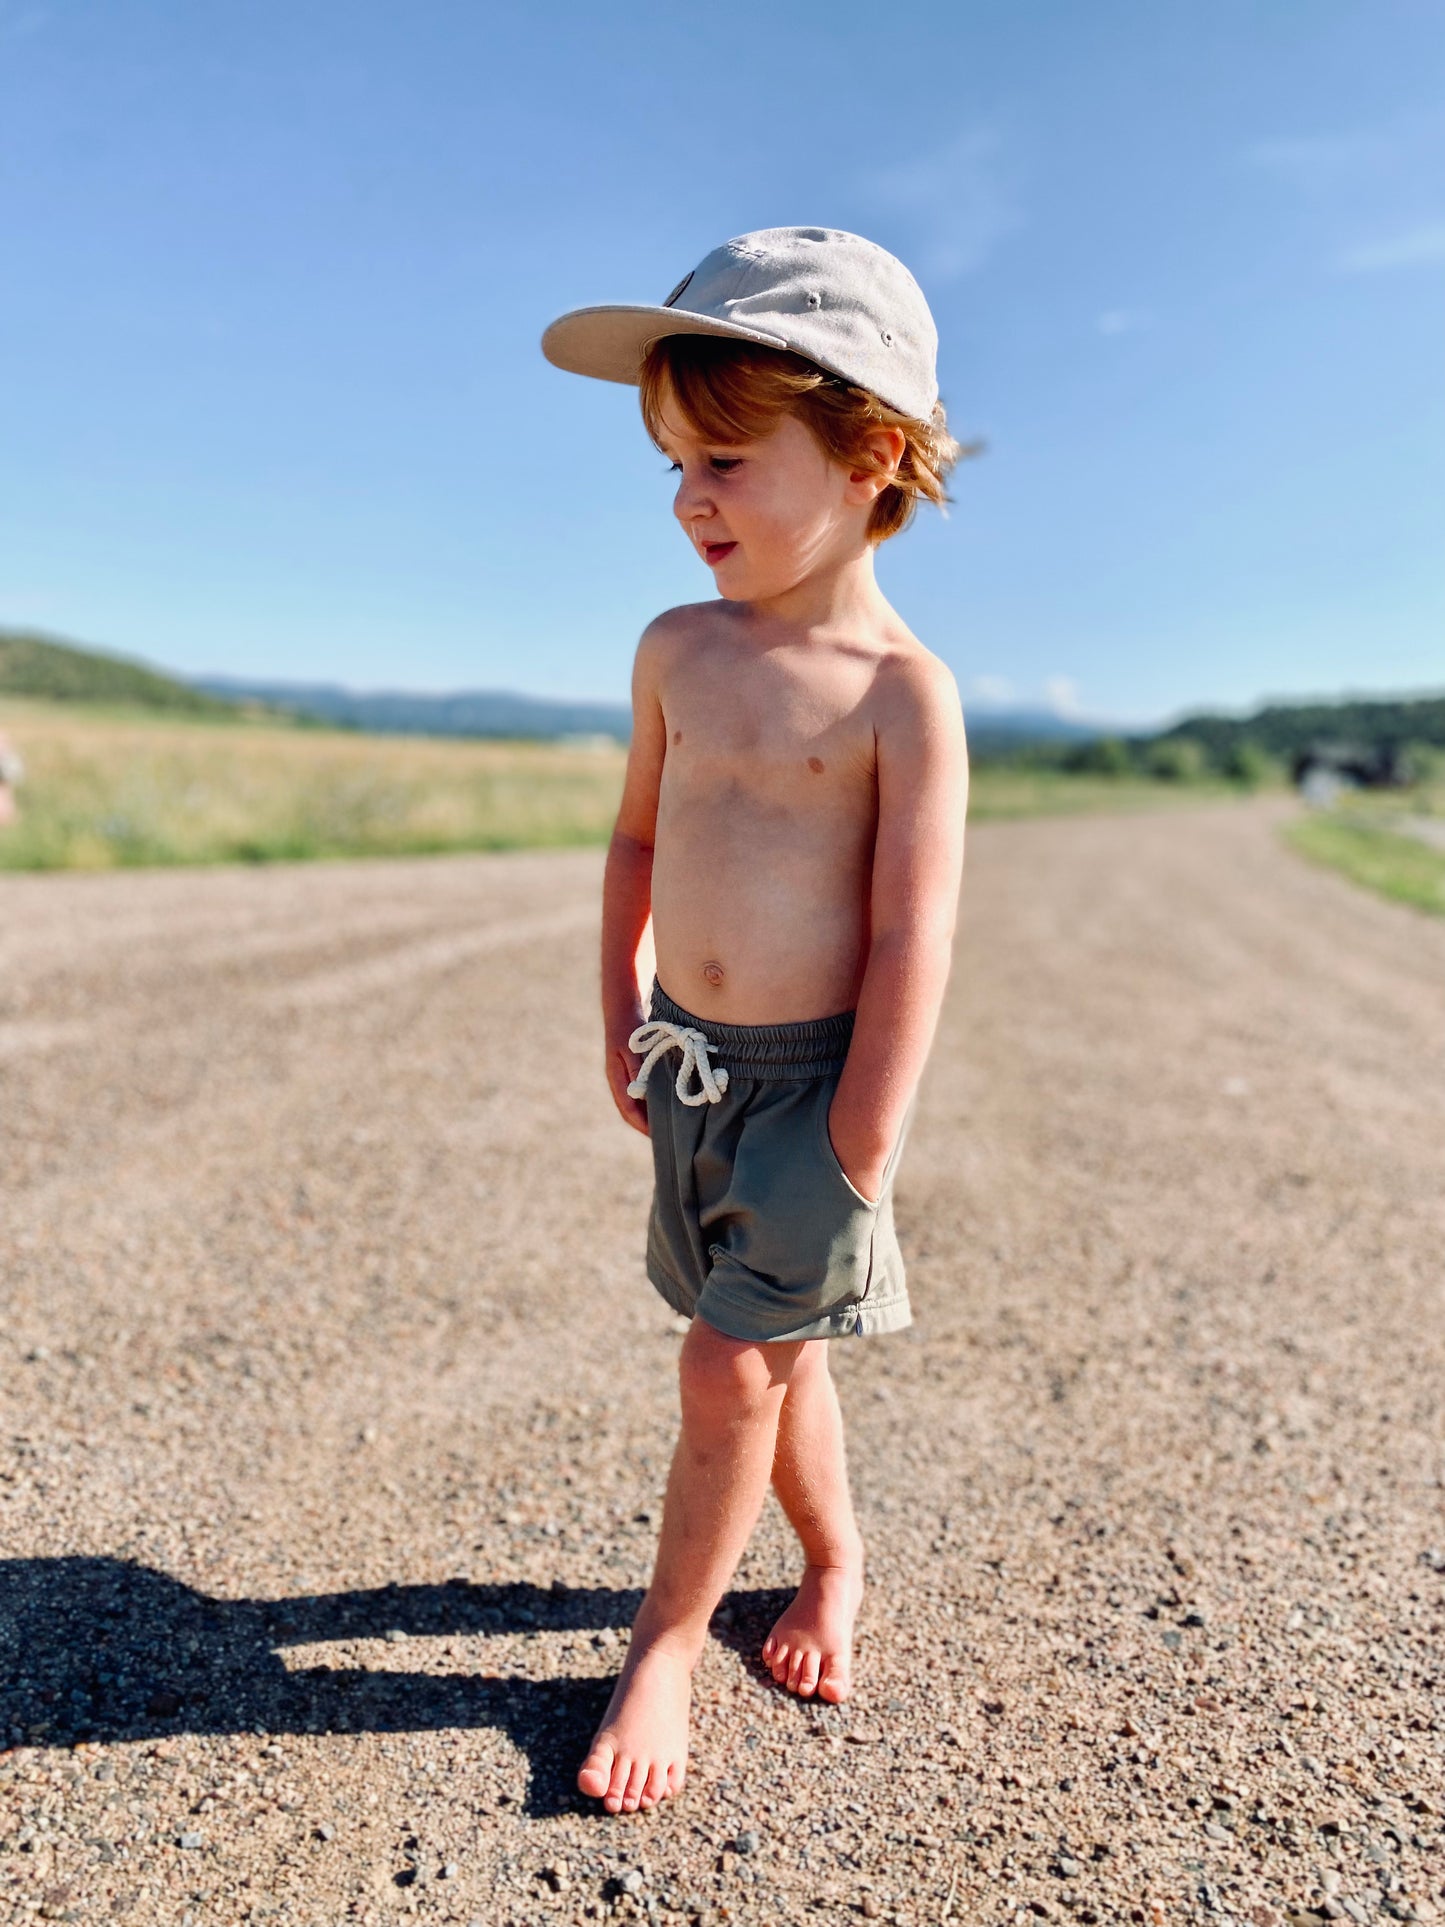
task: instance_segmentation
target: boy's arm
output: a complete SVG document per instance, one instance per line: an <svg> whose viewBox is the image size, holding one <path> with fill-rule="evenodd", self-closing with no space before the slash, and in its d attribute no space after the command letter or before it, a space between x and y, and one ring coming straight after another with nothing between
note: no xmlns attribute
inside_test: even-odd
<svg viewBox="0 0 1445 1927"><path fill-rule="evenodd" d="M626 1094L639 1062L628 1049L628 1038L644 1020L636 959L650 915L652 862L659 791L667 737L659 693L661 640L655 623L643 634L635 660L632 681L633 727L622 800L605 864L602 922L601 981L607 1076L613 1100L626 1122L646 1135L648 1127L645 1103Z"/></svg>
<svg viewBox="0 0 1445 1927"><path fill-rule="evenodd" d="M922 657L906 664L888 697L877 727L878 819L871 883L871 940L849 1052L829 1114L829 1131L835 1153L851 1181L868 1199L880 1197L884 1174L929 1051L948 977L962 868L968 770L962 717L954 678L936 658Z"/></svg>

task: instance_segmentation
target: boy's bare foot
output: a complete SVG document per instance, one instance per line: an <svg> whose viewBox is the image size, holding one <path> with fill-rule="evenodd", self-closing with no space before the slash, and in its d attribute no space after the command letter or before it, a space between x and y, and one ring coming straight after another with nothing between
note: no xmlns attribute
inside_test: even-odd
<svg viewBox="0 0 1445 1927"><path fill-rule="evenodd" d="M633 1643L602 1722L576 1781L582 1793L600 1800L610 1813L649 1808L682 1790L686 1773L691 1674L694 1661L658 1641L646 1646Z"/></svg>
<svg viewBox="0 0 1445 1927"><path fill-rule="evenodd" d="M861 1566L816 1566L809 1563L795 1598L779 1618L762 1648L762 1656L777 1682L802 1697L815 1696L834 1704L845 1700L851 1691L851 1656L853 1627L862 1598L863 1584Z"/></svg>

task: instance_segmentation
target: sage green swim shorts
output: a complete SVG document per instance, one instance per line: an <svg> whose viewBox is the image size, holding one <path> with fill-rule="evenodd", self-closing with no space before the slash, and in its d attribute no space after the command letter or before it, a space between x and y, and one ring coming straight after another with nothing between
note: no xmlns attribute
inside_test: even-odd
<svg viewBox="0 0 1445 1927"><path fill-rule="evenodd" d="M891 1185L903 1138L891 1156L880 1200L870 1202L851 1184L832 1149L826 1122L853 1029L853 1013L782 1025L742 1026L707 1022L680 1008L654 983L649 1023L634 1034L633 1047L645 1055L633 1092L645 1096L655 1168L655 1189L647 1242L647 1274L665 1301L686 1318L699 1314L714 1328L741 1341L762 1342L875 1334L899 1329L912 1322L902 1260L894 1228Z"/></svg>

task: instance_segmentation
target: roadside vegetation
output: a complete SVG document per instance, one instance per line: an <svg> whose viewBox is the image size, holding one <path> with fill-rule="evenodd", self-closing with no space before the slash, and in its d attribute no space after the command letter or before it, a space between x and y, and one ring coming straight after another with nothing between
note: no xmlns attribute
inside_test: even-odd
<svg viewBox="0 0 1445 1927"><path fill-rule="evenodd" d="M1286 840L1305 857L1335 869L1378 894L1445 917L1445 753L1437 752L1433 766L1418 765L1417 780L1405 788L1379 793L1347 793L1330 807L1314 811L1285 827Z"/></svg>

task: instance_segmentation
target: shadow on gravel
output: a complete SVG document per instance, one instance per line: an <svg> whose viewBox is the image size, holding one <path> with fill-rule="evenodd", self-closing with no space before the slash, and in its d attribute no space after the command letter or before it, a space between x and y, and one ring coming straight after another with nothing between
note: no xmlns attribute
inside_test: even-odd
<svg viewBox="0 0 1445 1927"><path fill-rule="evenodd" d="M367 1639L423 1637L603 1630L628 1626L641 1599L639 1591L522 1584L403 1586L279 1600L216 1600L138 1563L102 1557L64 1557L0 1561L0 1745L133 1742L182 1733L342 1734L488 1727L502 1730L531 1763L526 1811L535 1818L593 1806L576 1792L571 1775L606 1704L612 1680L581 1677L543 1679L338 1667L289 1670L279 1654L286 1647ZM759 1591L729 1595L714 1626L720 1640L751 1659L789 1593Z"/></svg>
<svg viewBox="0 0 1445 1927"><path fill-rule="evenodd" d="M338 1665L289 1670L280 1653L285 1647L392 1638L400 1660L410 1637L601 1630L629 1625L641 1595L630 1590L539 1588L527 1584L404 1586L280 1600L215 1600L141 1564L97 1557L0 1561L0 1741L69 1745L81 1741L138 1741L171 1734L258 1730L271 1735L418 1731L489 1726L503 1731L531 1763L528 1812L540 1816L582 1804L570 1777L606 1702L611 1682L589 1678L536 1679Z"/></svg>

